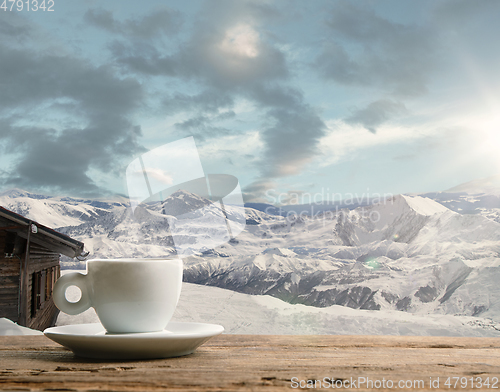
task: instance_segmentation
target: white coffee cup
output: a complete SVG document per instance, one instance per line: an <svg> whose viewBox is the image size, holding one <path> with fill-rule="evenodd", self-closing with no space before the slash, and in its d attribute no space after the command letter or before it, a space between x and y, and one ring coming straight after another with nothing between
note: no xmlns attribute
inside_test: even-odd
<svg viewBox="0 0 500 392"><path fill-rule="evenodd" d="M69 273L58 279L54 287L53 296L55 305L62 311L71 315L75 315L87 310L90 306L94 308L102 324L109 333L131 333L160 331L164 329L174 313L181 291L183 266L181 258L159 258L157 259L96 259L87 261L87 275L76 272ZM68 301L65 296L66 289L71 286L77 286L81 291L81 297L79 301L74 303Z"/></svg>

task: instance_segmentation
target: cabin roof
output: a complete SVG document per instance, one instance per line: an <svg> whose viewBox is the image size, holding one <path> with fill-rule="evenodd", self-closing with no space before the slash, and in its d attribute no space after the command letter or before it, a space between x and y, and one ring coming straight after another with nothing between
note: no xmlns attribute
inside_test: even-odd
<svg viewBox="0 0 500 392"><path fill-rule="evenodd" d="M60 253L72 258L78 257L83 259L89 254L84 249L84 243L83 243L27 218L3 207L0 207L0 230L7 230L16 232L20 237L27 238L29 229L32 225L36 226L36 230L31 230L30 241L46 248L52 251Z"/></svg>

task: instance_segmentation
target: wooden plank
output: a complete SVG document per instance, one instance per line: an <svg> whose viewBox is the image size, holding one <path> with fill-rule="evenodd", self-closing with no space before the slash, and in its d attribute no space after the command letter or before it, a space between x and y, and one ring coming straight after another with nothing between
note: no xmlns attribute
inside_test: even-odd
<svg viewBox="0 0 500 392"><path fill-rule="evenodd" d="M19 294L18 288L13 288L15 289L10 288L6 289L2 288L0 288L0 303L3 304L9 301L10 300L17 300L19 296L18 294Z"/></svg>
<svg viewBox="0 0 500 392"><path fill-rule="evenodd" d="M10 286L6 286L0 287L0 297L3 298L9 296L15 296L17 297L19 293L19 285L8 285Z"/></svg>
<svg viewBox="0 0 500 392"><path fill-rule="evenodd" d="M19 275L15 276L0 276L0 287L18 287L19 285Z"/></svg>
<svg viewBox="0 0 500 392"><path fill-rule="evenodd" d="M10 296L16 296L16 298L19 294L19 285L8 285L10 286L6 286L0 287L0 295L1 297Z"/></svg>
<svg viewBox="0 0 500 392"><path fill-rule="evenodd" d="M30 262L28 268L29 273L31 273L47 269L59 265L59 258L55 259L46 258L42 259L30 259Z"/></svg>
<svg viewBox="0 0 500 392"><path fill-rule="evenodd" d="M17 296L19 292L19 285L16 285L12 284L12 285L0 287L0 294L1 296L6 295L15 295Z"/></svg>
<svg viewBox="0 0 500 392"><path fill-rule="evenodd" d="M7 295L0 295L0 304L1 304L0 309L1 311L1 308L9 304L18 304L18 296L15 294L10 293Z"/></svg>
<svg viewBox="0 0 500 392"><path fill-rule="evenodd" d="M10 226L0 226L0 231L2 231L4 232L8 230L25 229L26 227L26 225L12 225Z"/></svg>
<svg viewBox="0 0 500 392"><path fill-rule="evenodd" d="M20 271L20 267L19 260L16 258L7 259L3 258L5 259L0 259L0 276L7 275L19 275Z"/></svg>
<svg viewBox="0 0 500 392"><path fill-rule="evenodd" d="M2 299L2 305L0 308L0 319L1 317L5 317L10 318L4 313L8 311L10 310L8 309L15 309L17 314L18 304L18 302L14 300L10 300L5 302L4 303Z"/></svg>
<svg viewBox="0 0 500 392"><path fill-rule="evenodd" d="M244 391L292 391L292 382L327 379L350 383L351 378L355 381L357 390L369 390L358 383L360 379L375 381L390 380L396 385L399 381L424 382L424 388L401 388L397 389L422 391L451 390L445 383L448 377L463 377L469 380L469 387L461 390L470 390L470 378L489 377L491 387L494 377L498 378L500 374L500 341L495 338L404 337L376 336L276 336L254 335L222 335L211 340L201 347L192 355L178 358L140 361L104 361L80 359L67 350L42 336L0 337L0 351L2 355L2 370L0 374L1 389L56 390L103 390L124 391L165 390ZM439 377L439 386L430 384ZM392 390L380 387L373 390Z"/></svg>
<svg viewBox="0 0 500 392"><path fill-rule="evenodd" d="M19 266L16 267L18 268L13 267L11 268L7 268L0 270L0 276L19 276Z"/></svg>
<svg viewBox="0 0 500 392"><path fill-rule="evenodd" d="M35 244L42 247L53 251L59 254L61 253L71 257L75 257L75 250L72 246L66 245L58 240L39 233L32 236L30 234L30 244ZM19 232L20 237L28 239L26 238L28 237L24 232Z"/></svg>
<svg viewBox="0 0 500 392"><path fill-rule="evenodd" d="M35 245L37 244L32 244L31 248L30 253L34 254L43 255L49 255L59 257L59 253L58 253L54 251L43 247L37 246Z"/></svg>

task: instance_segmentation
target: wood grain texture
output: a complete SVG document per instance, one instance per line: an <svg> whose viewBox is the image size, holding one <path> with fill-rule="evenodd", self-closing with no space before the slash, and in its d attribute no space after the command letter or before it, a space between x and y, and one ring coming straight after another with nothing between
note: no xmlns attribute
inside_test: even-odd
<svg viewBox="0 0 500 392"><path fill-rule="evenodd" d="M291 380L295 377L299 380L345 379L364 377L373 380L424 380L426 386L417 390L438 390L429 388L429 377L440 378L440 390L450 390L444 384L447 377L500 377L500 340L491 338L408 337L374 336L312 336L222 335L207 342L191 355L172 359L137 361L102 361L81 359L43 336L0 337L0 388L24 390L68 390L72 391L93 390L138 391L175 389L190 390L257 390L293 390Z"/></svg>

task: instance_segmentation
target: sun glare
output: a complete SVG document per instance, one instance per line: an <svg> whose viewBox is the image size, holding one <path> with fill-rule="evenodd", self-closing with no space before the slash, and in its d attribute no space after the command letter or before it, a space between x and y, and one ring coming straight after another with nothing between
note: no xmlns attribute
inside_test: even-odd
<svg viewBox="0 0 500 392"><path fill-rule="evenodd" d="M486 121L484 121L481 127L480 137L482 138L480 152L482 156L493 156L497 163L497 167L500 171L500 116L496 116L491 118Z"/></svg>
<svg viewBox="0 0 500 392"><path fill-rule="evenodd" d="M250 58L257 57L259 53L258 50L259 35L250 25L237 25L227 31L220 45L220 49L227 53L243 57Z"/></svg>

